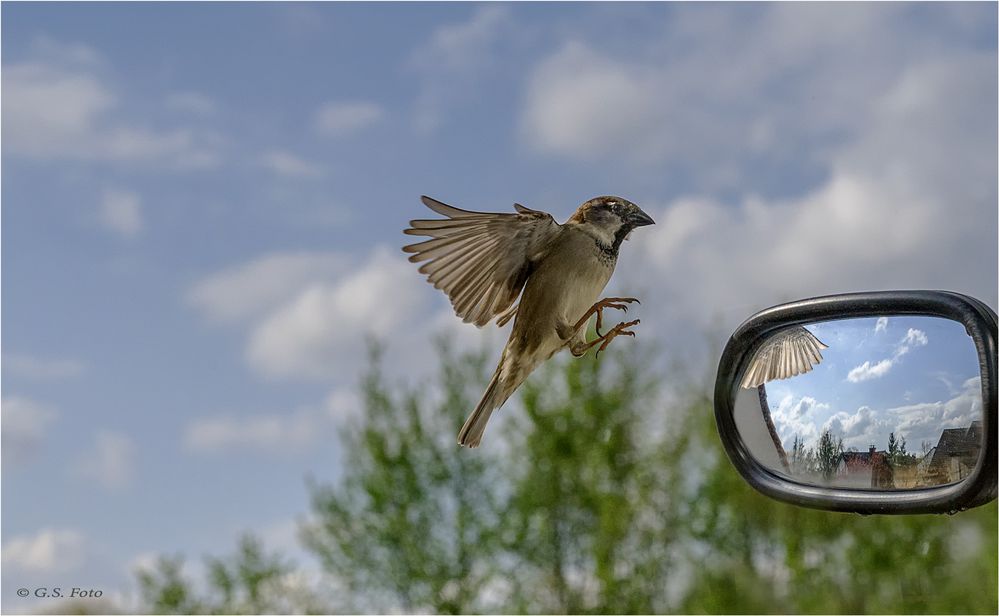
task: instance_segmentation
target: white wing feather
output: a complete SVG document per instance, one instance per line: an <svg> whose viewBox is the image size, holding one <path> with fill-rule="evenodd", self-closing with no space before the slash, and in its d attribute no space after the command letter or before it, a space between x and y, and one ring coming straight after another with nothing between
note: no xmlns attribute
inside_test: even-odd
<svg viewBox="0 0 999 616"><path fill-rule="evenodd" d="M758 349L745 373L741 387L746 388L753 388L770 381L790 378L811 371L813 367L822 361L821 350L829 348L804 327L793 327L774 335Z"/></svg>

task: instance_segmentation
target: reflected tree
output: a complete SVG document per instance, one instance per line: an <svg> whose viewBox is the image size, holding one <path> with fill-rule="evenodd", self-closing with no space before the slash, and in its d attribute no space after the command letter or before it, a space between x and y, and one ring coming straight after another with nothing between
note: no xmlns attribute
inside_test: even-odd
<svg viewBox="0 0 999 616"><path fill-rule="evenodd" d="M817 470L825 480L829 480L835 475L841 454L844 452L843 439L837 438L828 430L824 430L819 439L816 449L815 455Z"/></svg>

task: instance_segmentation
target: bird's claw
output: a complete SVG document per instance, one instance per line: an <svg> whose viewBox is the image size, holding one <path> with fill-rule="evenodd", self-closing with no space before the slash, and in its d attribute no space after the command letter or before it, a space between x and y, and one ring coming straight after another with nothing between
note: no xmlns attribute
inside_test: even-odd
<svg viewBox="0 0 999 616"><path fill-rule="evenodd" d="M636 337L635 332L626 329L632 327L640 323L640 318L632 321L617 324L612 329L608 331L606 335L601 336L602 342L597 351L595 356L598 357L600 352L604 350L614 338L620 335L625 335L633 337Z"/></svg>
<svg viewBox="0 0 999 616"><path fill-rule="evenodd" d="M641 304L637 298L625 297L609 297L598 301L592 308L595 312L597 317L596 321L595 330L599 337L603 337L600 331L602 324L602 309L609 308L618 309L627 312L628 308L627 304L633 302Z"/></svg>

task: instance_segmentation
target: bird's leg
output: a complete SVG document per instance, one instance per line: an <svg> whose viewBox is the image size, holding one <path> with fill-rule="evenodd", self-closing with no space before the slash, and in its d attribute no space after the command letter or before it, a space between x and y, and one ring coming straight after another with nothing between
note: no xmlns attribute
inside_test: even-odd
<svg viewBox="0 0 999 616"><path fill-rule="evenodd" d="M634 302L640 303L639 299L627 297L608 297L600 300L590 307L578 321L572 327L565 323L556 324L556 330L560 338L568 342L572 354L577 357L584 355L589 349L598 344L602 344L598 352L604 350L611 340L618 335L627 335L634 336L634 333L624 329L638 324L639 320L619 324L605 334L599 332L602 325L602 312L604 308L612 308L627 311L627 304ZM585 333L580 337L580 333L588 321L595 313L597 317L596 330L598 338L589 342L585 342ZM582 338L577 342L577 338Z"/></svg>
<svg viewBox="0 0 999 616"><path fill-rule="evenodd" d="M633 302L640 303L639 299L627 297L620 298L618 297L608 297L600 300L588 309L573 327L574 331L578 331L583 328L593 314L597 315L596 325L595 329L598 336L603 336L600 331L602 324L602 310L605 308L612 308L622 310L627 312L627 304Z"/></svg>
<svg viewBox="0 0 999 616"><path fill-rule="evenodd" d="M570 350L574 356L578 357L583 355L588 350L594 346L601 344L597 351L597 356L610 345L611 340L620 335L625 335L635 337L635 332L626 329L640 323L640 320L620 323L615 326L605 334L600 336L592 341L570 346Z"/></svg>

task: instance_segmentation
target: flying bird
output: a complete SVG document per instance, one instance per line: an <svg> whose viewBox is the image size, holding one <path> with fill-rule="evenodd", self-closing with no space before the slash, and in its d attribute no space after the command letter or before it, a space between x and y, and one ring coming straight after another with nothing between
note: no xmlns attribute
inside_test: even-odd
<svg viewBox="0 0 999 616"><path fill-rule="evenodd" d="M635 336L629 328L639 324L639 320L620 323L601 335L603 308L625 310L636 298L598 298L614 271L620 246L634 228L654 224L652 218L633 203L619 197L603 196L585 201L564 224L558 224L550 214L514 204L515 213L485 213L462 210L423 195L422 203L445 219L411 221L404 234L433 238L403 248L413 262L425 262L419 269L435 287L447 294L458 317L481 328L495 318L499 327L514 319L513 328L497 367L482 398L459 432L458 444L477 448L489 418L538 366L566 346L578 358L599 343L598 354L618 335ZM592 316L596 315L597 339L586 341L586 326Z"/></svg>

